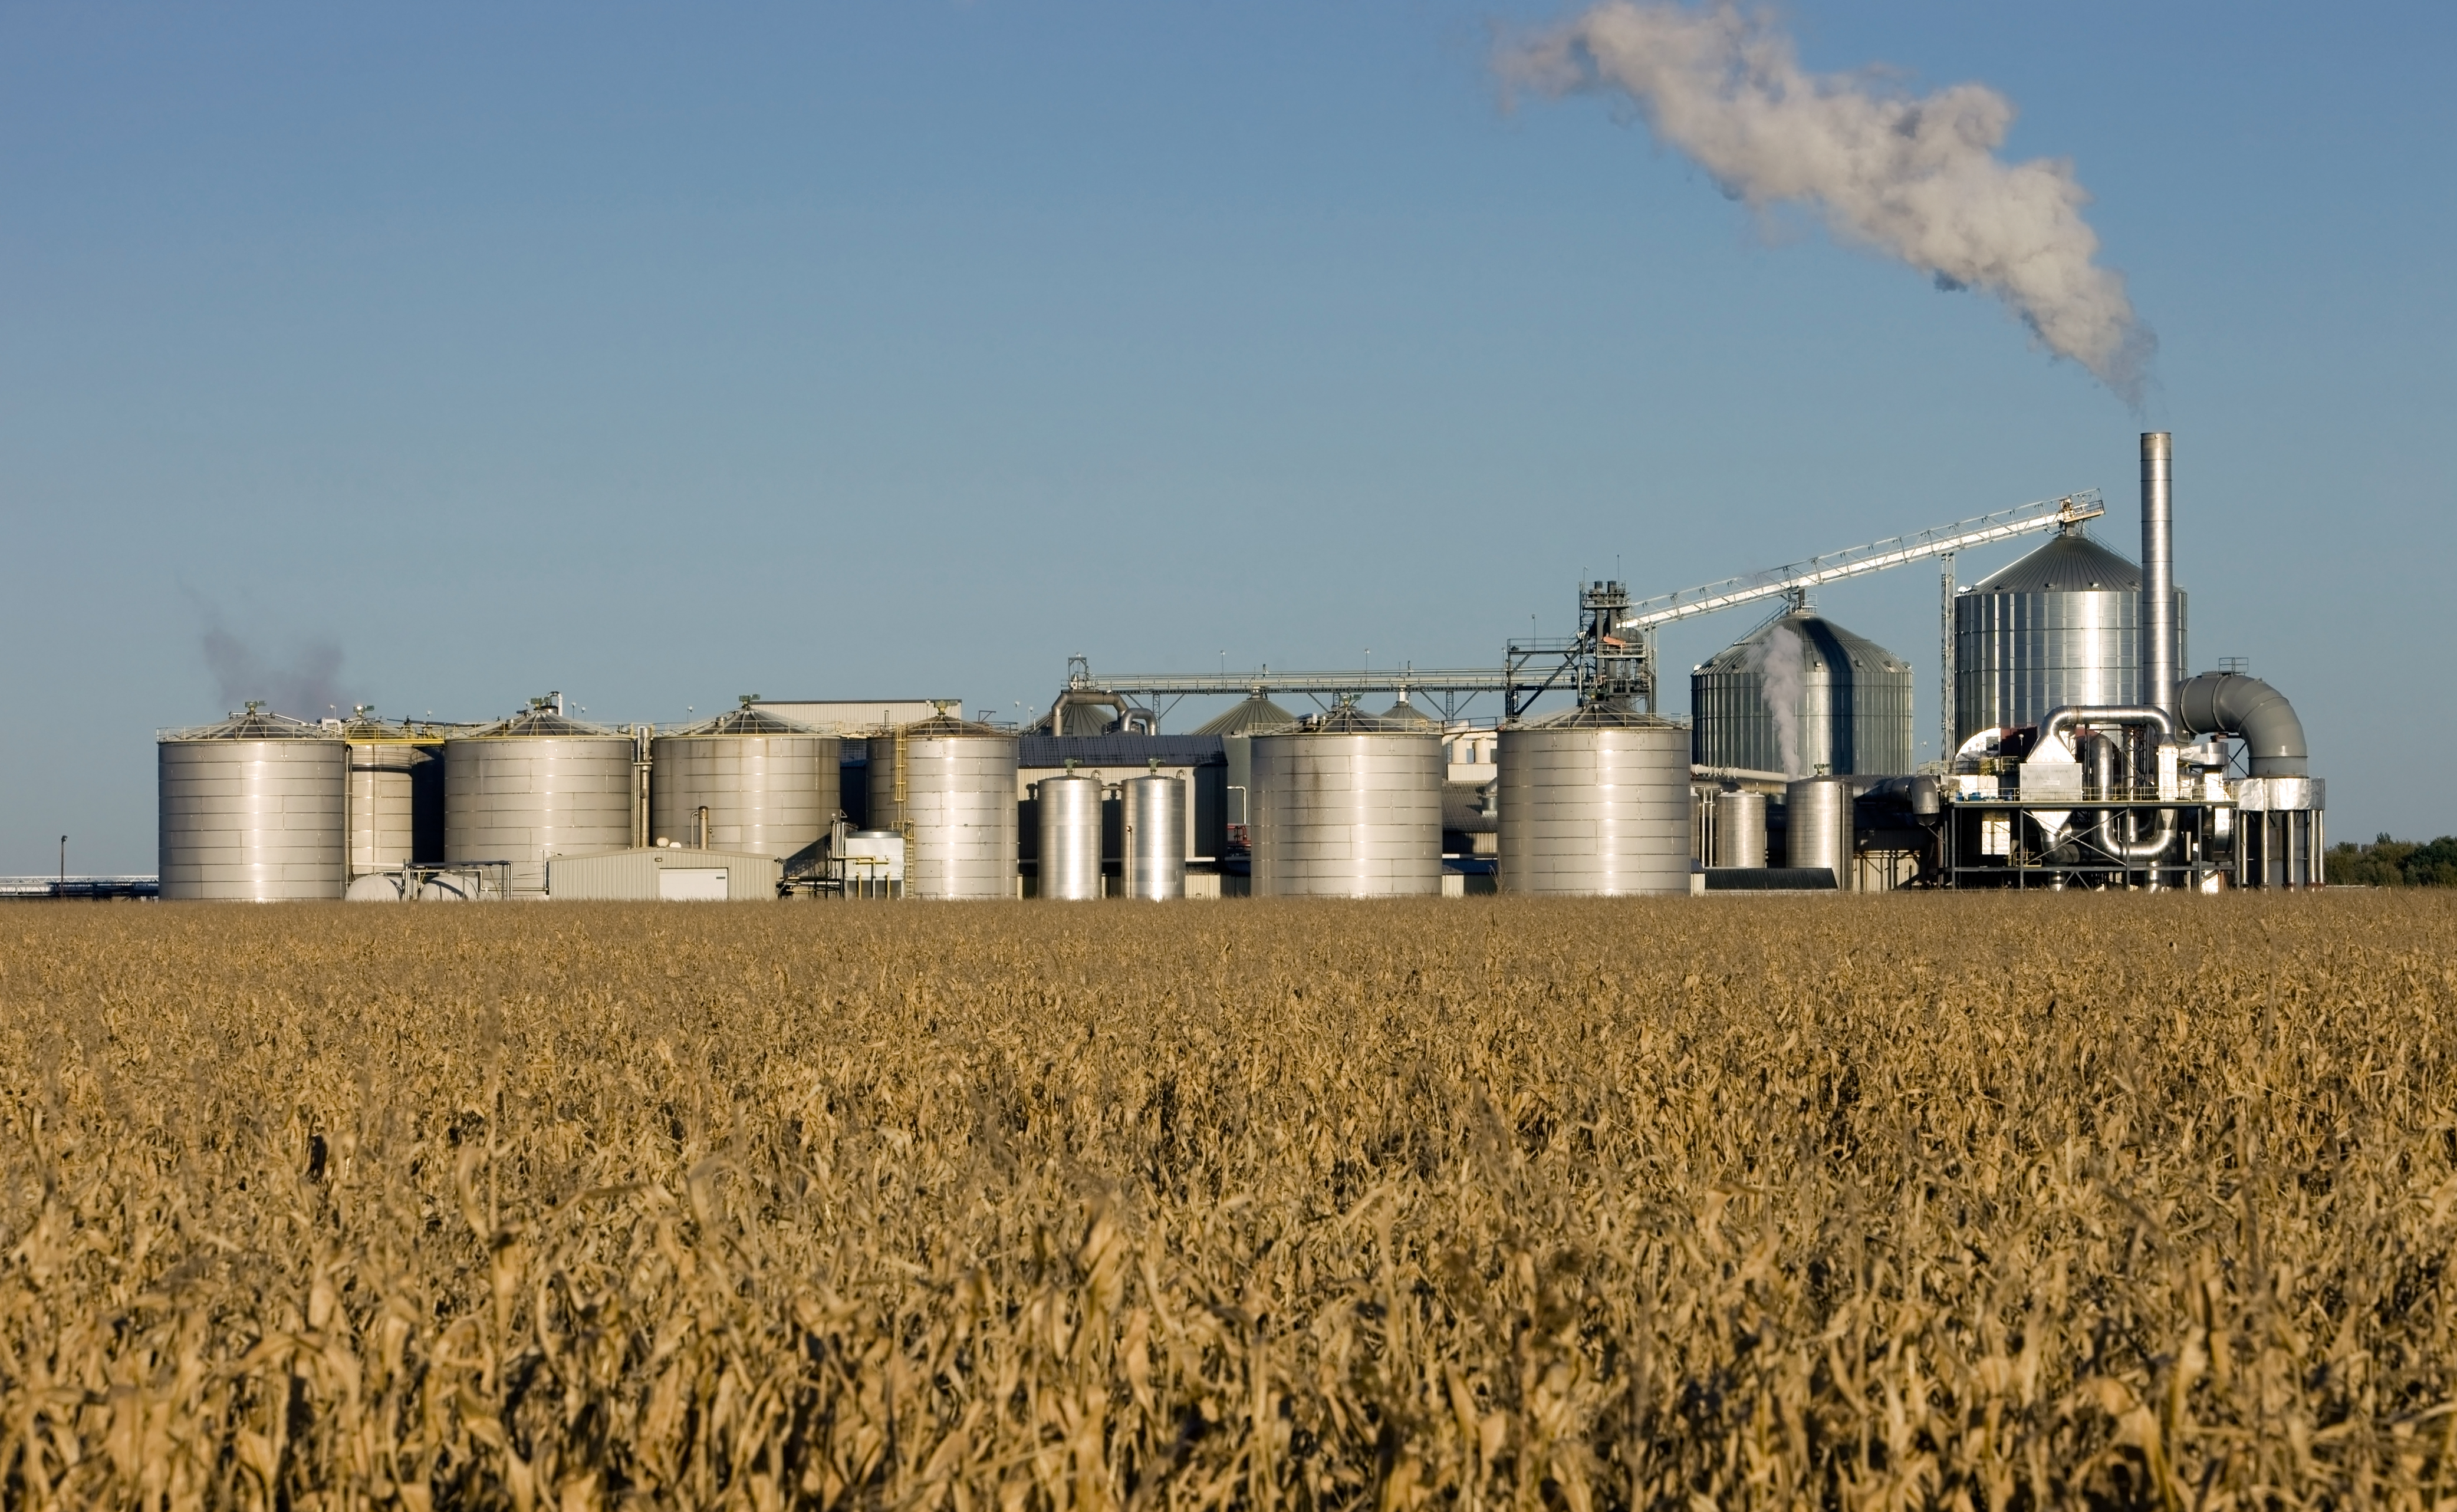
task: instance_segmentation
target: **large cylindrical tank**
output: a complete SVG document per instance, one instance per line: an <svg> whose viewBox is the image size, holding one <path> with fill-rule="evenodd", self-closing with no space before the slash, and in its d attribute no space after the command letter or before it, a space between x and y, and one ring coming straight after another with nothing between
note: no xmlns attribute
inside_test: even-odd
<svg viewBox="0 0 2457 1512"><path fill-rule="evenodd" d="M1792 782L1786 787L1786 866L1793 868L1823 868L1831 870L1839 889L1851 889L1856 880L1853 788L1848 781L1832 777L1820 777Z"/></svg>
<svg viewBox="0 0 2457 1512"><path fill-rule="evenodd" d="M1730 789L1717 794L1714 827L1715 848L1714 865L1718 868L1764 868L1766 864L1766 807L1764 793Z"/></svg>
<svg viewBox="0 0 2457 1512"><path fill-rule="evenodd" d="M1394 725L1343 705L1311 727L1251 737L1251 891L1256 896L1384 896L1438 894L1441 885L1441 801L1445 766L1437 725Z"/></svg>
<svg viewBox="0 0 2457 1512"><path fill-rule="evenodd" d="M1816 773L1901 773L1912 766L1913 678L1910 665L1882 646L1804 608L1775 619L1694 669L1691 682L1693 724L1692 759L1697 765L1796 775Z"/></svg>
<svg viewBox="0 0 2457 1512"><path fill-rule="evenodd" d="M869 739L870 825L901 831L907 838L906 897L932 899L1012 899L1017 876L1017 735L943 713Z"/></svg>
<svg viewBox="0 0 2457 1512"><path fill-rule="evenodd" d="M164 733L157 744L159 895L166 900L280 901L340 899L348 884L347 807L348 747L337 729L252 709L218 724Z"/></svg>
<svg viewBox="0 0 2457 1512"><path fill-rule="evenodd" d="M1176 899L1185 897L1187 783L1182 778L1154 774L1126 780L1123 785L1124 828L1123 890L1125 897L1149 900Z"/></svg>
<svg viewBox="0 0 2457 1512"><path fill-rule="evenodd" d="M1497 886L1503 892L1586 895L1685 893L1689 888L1691 836L1689 732L1677 722L1605 703L1575 709L1530 725L1501 729L1497 741L1498 789Z"/></svg>
<svg viewBox="0 0 2457 1512"><path fill-rule="evenodd" d="M697 843L699 808L708 808L710 848L787 859L827 835L840 807L842 742L746 704L743 708L651 740L650 841L671 840L688 846Z"/></svg>
<svg viewBox="0 0 2457 1512"><path fill-rule="evenodd" d="M441 861L444 842L443 730L405 723L385 723L361 707L341 731L349 746L348 807L350 868L352 875L398 869L409 863Z"/></svg>
<svg viewBox="0 0 2457 1512"><path fill-rule="evenodd" d="M1039 819L1038 893L1043 898L1076 901L1096 900L1102 896L1102 806L1105 784L1096 779L1068 774L1045 778L1036 785Z"/></svg>
<svg viewBox="0 0 2457 1512"><path fill-rule="evenodd" d="M445 744L445 859L452 863L509 862L509 889L516 895L544 893L547 858L626 848L632 840L634 739L629 734L535 707L520 715L472 731L454 733Z"/></svg>
<svg viewBox="0 0 2457 1512"><path fill-rule="evenodd" d="M1955 740L1991 727L2034 725L2058 705L2131 705L2144 701L2140 662L2141 574L2135 563L2076 530L2060 534L2016 562L1955 595ZM2179 588L2174 596L2178 665L2182 661L2187 596Z"/></svg>

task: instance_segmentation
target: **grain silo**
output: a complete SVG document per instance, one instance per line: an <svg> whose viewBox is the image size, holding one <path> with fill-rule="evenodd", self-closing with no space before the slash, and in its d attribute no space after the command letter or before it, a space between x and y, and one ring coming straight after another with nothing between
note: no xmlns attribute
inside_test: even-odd
<svg viewBox="0 0 2457 1512"><path fill-rule="evenodd" d="M1955 638L1955 738L1958 743L1992 727L2035 725L2054 708L2066 705L2127 705L2149 702L2141 674L2141 574L2137 565L2073 526L1996 573L1957 593L1953 604ZM2174 592L2177 665L2190 664L2184 654L2186 594Z"/></svg>
<svg viewBox="0 0 2457 1512"><path fill-rule="evenodd" d="M906 839L905 897L924 899L1014 898L1018 872L1017 801L1018 738L1014 733L962 719L942 709L937 716L871 737L868 744L869 824L875 828L899 831Z"/></svg>
<svg viewBox="0 0 2457 1512"><path fill-rule="evenodd" d="M700 845L700 810L706 809L707 848L786 859L826 837L841 807L842 741L762 709L747 697L739 709L651 739L650 841Z"/></svg>
<svg viewBox="0 0 2457 1512"><path fill-rule="evenodd" d="M347 789L349 748L337 725L311 724L262 711L254 705L216 725L164 732L157 738L159 895L165 900L280 901L340 899L348 886Z"/></svg>
<svg viewBox="0 0 2457 1512"><path fill-rule="evenodd" d="M1441 885L1441 803L1445 766L1437 725L1394 725L1344 705L1309 726L1251 738L1252 823L1250 828L1252 892L1258 896L1373 896L1438 894Z"/></svg>
<svg viewBox="0 0 2457 1512"><path fill-rule="evenodd" d="M634 741L630 734L565 716L552 699L533 701L528 711L492 725L452 734L445 744L445 858L450 864L509 862L509 889L514 895L544 895L547 858L628 848L634 838Z"/></svg>
<svg viewBox="0 0 2457 1512"><path fill-rule="evenodd" d="M1503 892L1592 895L1683 893L1688 891L1692 832L1688 731L1677 722L1613 704L1597 702L1526 726L1504 727L1497 737L1497 886Z"/></svg>
<svg viewBox="0 0 2457 1512"><path fill-rule="evenodd" d="M1912 764L1913 678L1910 665L1883 647L1798 604L1692 671L1692 760L1700 766L1790 775L1909 772Z"/></svg>

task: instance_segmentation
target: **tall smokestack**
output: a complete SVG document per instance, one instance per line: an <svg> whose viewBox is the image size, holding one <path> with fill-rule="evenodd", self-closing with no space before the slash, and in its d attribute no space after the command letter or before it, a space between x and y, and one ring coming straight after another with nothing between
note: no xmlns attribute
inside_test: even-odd
<svg viewBox="0 0 2457 1512"><path fill-rule="evenodd" d="M2140 435L2141 484L2140 500L2142 591L2139 628L2140 702L2176 714L2178 678L2173 572L2172 507L2172 440L2170 433L2160 432Z"/></svg>

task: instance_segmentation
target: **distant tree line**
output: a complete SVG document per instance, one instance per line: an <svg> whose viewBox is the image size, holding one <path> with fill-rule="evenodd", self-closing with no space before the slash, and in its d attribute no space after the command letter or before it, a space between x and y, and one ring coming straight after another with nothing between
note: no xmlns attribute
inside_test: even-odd
<svg viewBox="0 0 2457 1512"><path fill-rule="evenodd" d="M2457 887L2457 836L2444 836L2426 843L2399 841L2383 832L2369 845L2346 843L2332 847L2327 854L2325 879L2331 885L2384 887Z"/></svg>

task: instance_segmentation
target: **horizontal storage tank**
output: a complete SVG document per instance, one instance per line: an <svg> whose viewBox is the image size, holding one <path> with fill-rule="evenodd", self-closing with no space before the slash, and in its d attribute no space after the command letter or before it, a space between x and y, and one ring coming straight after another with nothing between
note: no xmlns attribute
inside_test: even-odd
<svg viewBox="0 0 2457 1512"><path fill-rule="evenodd" d="M1344 705L1311 727L1252 736L1250 748L1251 819L1251 889L1255 896L1381 896L1439 894L1441 884L1441 806L1445 763L1438 728L1429 724L1394 725Z"/></svg>
<svg viewBox="0 0 2457 1512"><path fill-rule="evenodd" d="M541 700L522 715L449 737L445 746L445 859L452 863L509 862L509 888L514 895L542 895L546 889L546 861L552 855L580 855L629 848L632 838L634 739L626 733L564 716Z"/></svg>
<svg viewBox="0 0 2457 1512"><path fill-rule="evenodd" d="M787 859L827 836L841 805L842 741L771 713L747 699L740 709L651 739L650 840L698 844L698 809L708 808L708 848Z"/></svg>
<svg viewBox="0 0 2457 1512"><path fill-rule="evenodd" d="M1693 722L1692 761L1701 766L1802 776L1816 773L1901 773L1912 765L1913 702L1911 667L1885 648L1804 607L1778 617L1693 670L1691 684Z"/></svg>
<svg viewBox="0 0 2457 1512"><path fill-rule="evenodd" d="M1956 595L1953 605L1955 643L1955 725L1957 744L1991 727L2035 725L2054 708L2065 705L2125 705L2144 703L2139 663L2141 576L2137 564L2072 527L2017 561ZM2179 588L2174 596L2178 663L2182 666L2187 598Z"/></svg>
<svg viewBox="0 0 2457 1512"><path fill-rule="evenodd" d="M1102 896L1103 782L1069 772L1045 778L1034 786L1038 803L1038 895L1046 899L1079 901L1097 900Z"/></svg>
<svg viewBox="0 0 2457 1512"><path fill-rule="evenodd" d="M1128 779L1122 784L1125 814L1123 881L1125 897L1155 901L1184 898L1186 891L1186 863L1185 841L1188 784L1181 777L1160 775L1156 768L1150 775Z"/></svg>
<svg viewBox="0 0 2457 1512"><path fill-rule="evenodd" d="M399 869L408 863L441 861L444 849L444 746L447 732L433 726L382 721L361 706L341 730L349 746L348 806L350 871L353 875Z"/></svg>
<svg viewBox="0 0 2457 1512"><path fill-rule="evenodd" d="M1007 899L1015 897L1018 869L1017 800L1018 739L1015 733L966 721L942 709L939 715L869 739L869 821L873 828L897 830L906 836L904 896L924 899Z"/></svg>
<svg viewBox="0 0 2457 1512"><path fill-rule="evenodd" d="M162 733L157 742L159 896L165 900L279 901L341 899L348 884L347 792L349 750L338 728L262 712L254 705L219 724Z"/></svg>
<svg viewBox="0 0 2457 1512"><path fill-rule="evenodd" d="M1530 725L1502 728L1497 738L1497 888L1509 893L1591 895L1669 894L1688 892L1692 831L1688 730L1678 722L1614 704L1588 705Z"/></svg>

